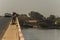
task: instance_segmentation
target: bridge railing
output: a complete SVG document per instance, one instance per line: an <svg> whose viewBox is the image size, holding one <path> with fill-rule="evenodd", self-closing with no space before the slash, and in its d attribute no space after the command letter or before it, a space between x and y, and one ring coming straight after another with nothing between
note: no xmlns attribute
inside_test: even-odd
<svg viewBox="0 0 60 40"><path fill-rule="evenodd" d="M19 23L18 16L16 19L18 30L18 32L19 40L24 40L23 33L22 35L21 27Z"/></svg>

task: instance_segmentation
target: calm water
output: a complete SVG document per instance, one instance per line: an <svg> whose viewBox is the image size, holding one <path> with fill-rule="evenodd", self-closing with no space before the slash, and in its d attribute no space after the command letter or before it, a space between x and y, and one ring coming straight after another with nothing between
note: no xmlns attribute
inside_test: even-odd
<svg viewBox="0 0 60 40"><path fill-rule="evenodd" d="M51 29L47 30L43 30L33 29L24 29L22 30L25 40L60 40L60 30L58 29L53 29L49 30Z"/></svg>

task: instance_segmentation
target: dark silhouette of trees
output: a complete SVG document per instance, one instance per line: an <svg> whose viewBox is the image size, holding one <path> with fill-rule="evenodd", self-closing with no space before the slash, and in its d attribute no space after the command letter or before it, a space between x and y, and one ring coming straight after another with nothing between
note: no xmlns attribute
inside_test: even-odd
<svg viewBox="0 0 60 40"><path fill-rule="evenodd" d="M55 19L56 19L55 15L49 15L51 16L47 17L46 22L48 24L49 28L54 28L55 24Z"/></svg>
<svg viewBox="0 0 60 40"><path fill-rule="evenodd" d="M54 27L55 25L55 19L56 19L55 15L49 15L51 16L47 17L47 19L43 20L45 21L40 22L40 26L42 26L42 28L56 28Z"/></svg>
<svg viewBox="0 0 60 40"><path fill-rule="evenodd" d="M35 19L44 20L45 18L43 15L38 12L33 11L32 10L29 14L30 17Z"/></svg>
<svg viewBox="0 0 60 40"><path fill-rule="evenodd" d="M47 19L50 25L51 24L52 25L55 21L55 17L56 19L55 15L50 15Z"/></svg>
<svg viewBox="0 0 60 40"><path fill-rule="evenodd" d="M38 25L39 23L40 27L45 28L47 27L47 23L45 22L46 18L41 14L39 12L31 11L29 14L30 17L35 19L39 20Z"/></svg>
<svg viewBox="0 0 60 40"><path fill-rule="evenodd" d="M54 20L56 18L55 15L51 15L46 19L50 20Z"/></svg>
<svg viewBox="0 0 60 40"><path fill-rule="evenodd" d="M19 18L19 22L21 26L21 28L27 28L28 26L26 20L28 20L28 16L25 14L20 14L18 18Z"/></svg>
<svg viewBox="0 0 60 40"><path fill-rule="evenodd" d="M33 11L32 10L29 14L30 17L29 17L25 14L23 14L19 15L19 19L20 21L19 22L22 27L28 28L28 26L31 27L33 27L27 24L29 23L25 22L32 19L33 20L37 20L39 21L35 24L37 25L38 23L39 28L46 28L44 29L49 28L57 28L58 25L60 28L60 17L58 18L57 19L55 15L50 15L49 17L45 18L41 13ZM57 24L54 23L57 22Z"/></svg>
<svg viewBox="0 0 60 40"><path fill-rule="evenodd" d="M58 25L60 28L60 17L58 17L55 19L55 23L57 27Z"/></svg>

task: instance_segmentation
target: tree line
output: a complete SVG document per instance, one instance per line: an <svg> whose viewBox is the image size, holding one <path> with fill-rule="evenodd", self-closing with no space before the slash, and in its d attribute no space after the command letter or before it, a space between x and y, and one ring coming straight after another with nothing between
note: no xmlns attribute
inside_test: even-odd
<svg viewBox="0 0 60 40"><path fill-rule="evenodd" d="M41 27L44 28L60 28L60 17L56 17L55 15L50 15L50 16L46 18L47 17L43 17L45 16L40 13L35 11L31 11L29 14L30 18L39 20L39 22L38 22ZM28 17L26 14L21 15L23 16L24 15Z"/></svg>

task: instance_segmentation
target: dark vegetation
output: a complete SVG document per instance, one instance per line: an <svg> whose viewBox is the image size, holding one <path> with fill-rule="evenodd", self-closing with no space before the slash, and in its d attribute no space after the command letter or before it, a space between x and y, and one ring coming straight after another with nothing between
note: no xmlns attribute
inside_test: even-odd
<svg viewBox="0 0 60 40"><path fill-rule="evenodd" d="M5 16L6 17L10 17L13 16L9 13L5 13L4 17Z"/></svg>
<svg viewBox="0 0 60 40"><path fill-rule="evenodd" d="M33 11L32 10L29 14L30 17L29 17L25 14L23 14L19 15L19 19L20 21L19 22L23 29L24 28L33 28L34 25L37 25L37 28L50 29L57 29L58 28L59 30L60 26L60 17L56 17L55 15L51 15L48 17L47 18L42 15L41 13ZM28 21L29 20L37 20L37 22L35 24L31 22L30 24Z"/></svg>
<svg viewBox="0 0 60 40"><path fill-rule="evenodd" d="M29 17L25 14L16 14L19 20L19 22L21 26L21 28L38 28L42 29L40 28L45 29L57 29L58 28L59 30L60 26L60 17L56 17L55 15L50 15L50 16L46 18L47 17L43 17L45 16L38 12L32 11L29 13ZM5 13L5 17L10 17L11 15L12 14Z"/></svg>

